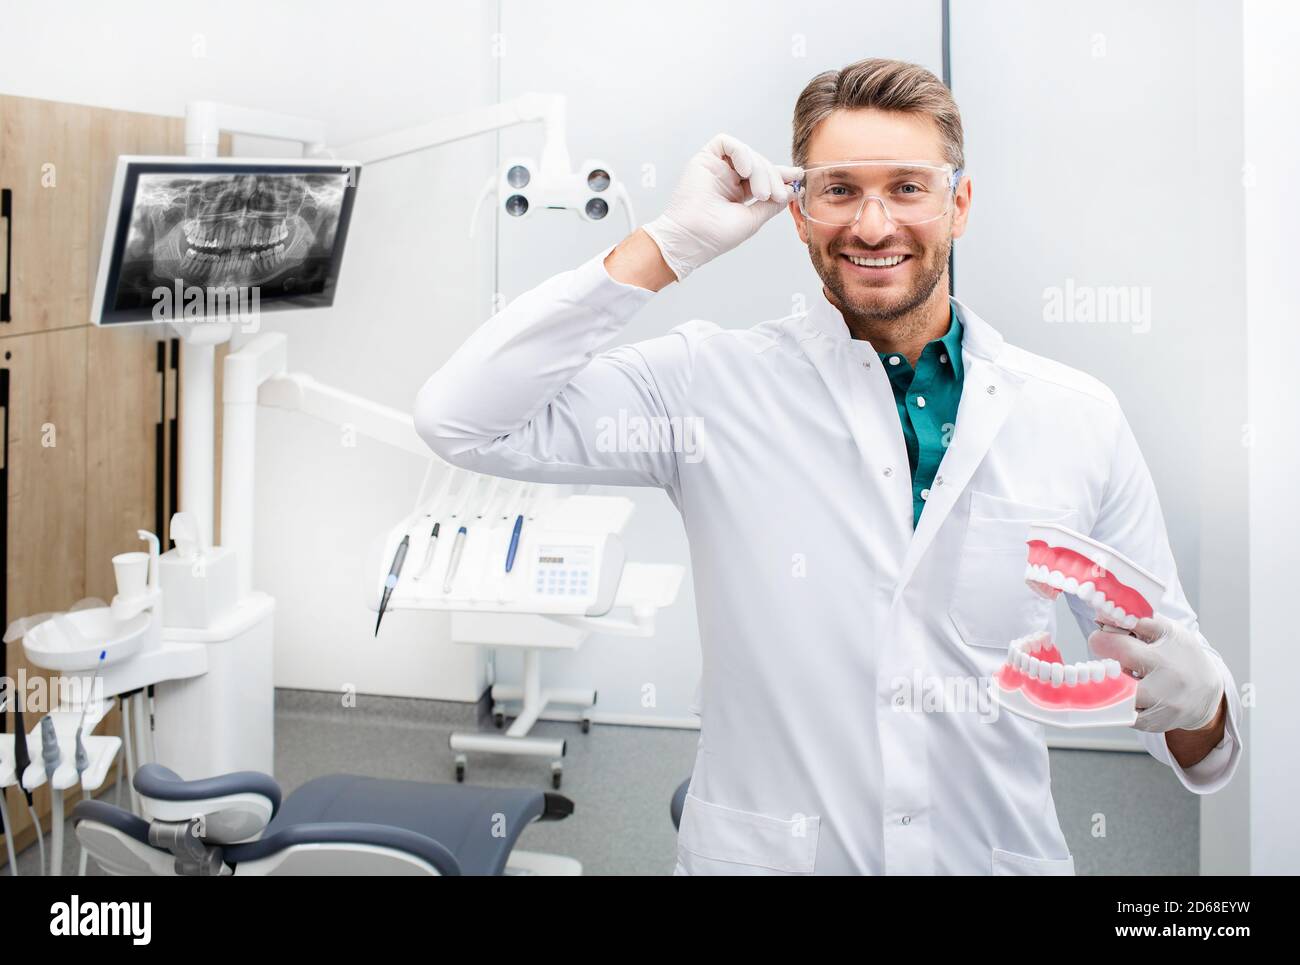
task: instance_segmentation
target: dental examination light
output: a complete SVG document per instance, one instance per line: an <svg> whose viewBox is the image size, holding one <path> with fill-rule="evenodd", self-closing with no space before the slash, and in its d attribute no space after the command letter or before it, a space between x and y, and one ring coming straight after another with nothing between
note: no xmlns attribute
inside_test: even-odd
<svg viewBox="0 0 1300 965"><path fill-rule="evenodd" d="M629 232L636 227L630 197L623 183L614 176L610 165L598 159L585 159L576 171L550 170L531 158L517 157L504 162L497 174L488 179L476 204L470 232L473 237L483 203L495 196L504 214L513 219L524 219L540 210L571 210L586 222L598 222L608 217L615 206L622 206Z"/></svg>

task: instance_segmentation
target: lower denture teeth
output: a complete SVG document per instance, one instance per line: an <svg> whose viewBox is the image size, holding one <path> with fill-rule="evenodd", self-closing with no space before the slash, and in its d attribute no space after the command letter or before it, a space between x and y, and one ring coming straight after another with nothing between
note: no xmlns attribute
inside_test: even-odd
<svg viewBox="0 0 1300 965"><path fill-rule="evenodd" d="M1064 684L1071 687L1076 686L1078 679L1079 669L1077 665L1072 664L1065 667L1063 677Z"/></svg>
<svg viewBox="0 0 1300 965"><path fill-rule="evenodd" d="M1061 686L1064 680L1064 672L1065 668L1063 664L1054 662L1051 666L1050 677L1051 683L1053 687L1057 687Z"/></svg>
<svg viewBox="0 0 1300 965"><path fill-rule="evenodd" d="M1039 661L1037 676L1040 681L1045 683L1050 682L1052 670L1051 672L1052 663L1045 661Z"/></svg>
<svg viewBox="0 0 1300 965"><path fill-rule="evenodd" d="M1118 661L1111 659L1105 659L1104 664L1106 677L1113 679L1117 679L1121 674L1121 667Z"/></svg>

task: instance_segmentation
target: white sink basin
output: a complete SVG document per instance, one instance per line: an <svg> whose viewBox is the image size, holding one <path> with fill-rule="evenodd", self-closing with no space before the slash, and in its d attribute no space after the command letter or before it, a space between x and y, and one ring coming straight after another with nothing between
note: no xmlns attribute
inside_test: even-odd
<svg viewBox="0 0 1300 965"><path fill-rule="evenodd" d="M36 666L50 670L74 672L90 671L128 659L140 650L152 613L146 610L129 619L120 621L112 617L109 607L99 607L54 616L29 631L23 638L23 646L28 660ZM99 658L102 651L106 654L102 663Z"/></svg>

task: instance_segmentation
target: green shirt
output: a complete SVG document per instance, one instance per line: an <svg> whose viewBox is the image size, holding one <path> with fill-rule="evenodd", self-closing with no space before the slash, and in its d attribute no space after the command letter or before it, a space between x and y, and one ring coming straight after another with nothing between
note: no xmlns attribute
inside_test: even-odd
<svg viewBox="0 0 1300 965"><path fill-rule="evenodd" d="M948 334L925 345L914 370L905 357L894 353L879 353L891 383L907 449L911 472L913 493L914 527L919 520L940 463L953 432L962 391L963 373L961 350L962 327L953 308Z"/></svg>

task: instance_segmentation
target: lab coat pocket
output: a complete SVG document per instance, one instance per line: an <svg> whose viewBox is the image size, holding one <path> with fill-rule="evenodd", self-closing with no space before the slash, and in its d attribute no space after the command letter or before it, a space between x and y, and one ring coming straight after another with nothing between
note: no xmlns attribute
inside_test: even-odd
<svg viewBox="0 0 1300 965"><path fill-rule="evenodd" d="M815 866L820 820L818 816L793 815L789 820L725 807L705 801L688 792L683 809L678 839L680 873L695 875L741 875L812 874Z"/></svg>
<svg viewBox="0 0 1300 965"><path fill-rule="evenodd" d="M1027 856L995 848L992 852L992 874L998 876L1038 876L1042 875L1071 876L1075 874L1073 858L1071 854L1063 859L1050 859Z"/></svg>
<svg viewBox="0 0 1300 965"><path fill-rule="evenodd" d="M1076 515L1073 510L1032 505L972 490L968 525L957 566L949 613L956 630L967 645L1005 649L1010 641L1031 632L1048 628L1053 603L1038 596L1025 585L1024 576L1027 560L1026 538L1032 522L1058 522L1071 527Z"/></svg>

